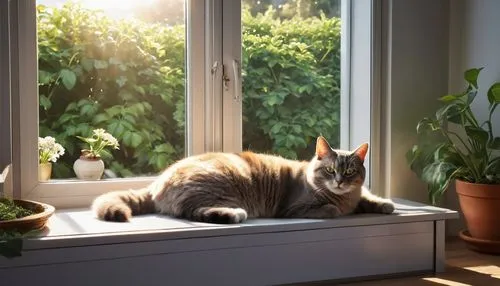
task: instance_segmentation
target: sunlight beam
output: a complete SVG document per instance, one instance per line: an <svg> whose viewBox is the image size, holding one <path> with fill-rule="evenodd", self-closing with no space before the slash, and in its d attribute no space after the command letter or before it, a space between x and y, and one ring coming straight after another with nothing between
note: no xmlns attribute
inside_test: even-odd
<svg viewBox="0 0 500 286"><path fill-rule="evenodd" d="M133 18L135 10L140 7L146 7L151 5L157 2L159 0L104 0L76 0L73 2L81 4L83 8L84 7L88 9L97 10L101 10L107 15L115 19L120 19ZM37 4L43 4L43 5L59 7L63 5L68 0L37 0Z"/></svg>
<svg viewBox="0 0 500 286"><path fill-rule="evenodd" d="M422 278L423 280L439 284L443 285L452 286L473 286L470 284L466 284L450 280L439 278Z"/></svg>
<svg viewBox="0 0 500 286"><path fill-rule="evenodd" d="M482 274L490 275L492 277L498 279L500 279L500 267L499 267L495 265L484 265L480 266L468 267L463 267L464 269Z"/></svg>

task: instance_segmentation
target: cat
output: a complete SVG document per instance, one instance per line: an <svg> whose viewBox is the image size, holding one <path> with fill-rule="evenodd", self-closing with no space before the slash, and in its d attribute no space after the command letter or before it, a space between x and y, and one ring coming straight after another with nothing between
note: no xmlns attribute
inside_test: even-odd
<svg viewBox="0 0 500 286"><path fill-rule="evenodd" d="M290 160L277 156L246 151L241 153L207 153L182 159L171 165L153 182L147 187L139 190L117 191L104 194L95 199L92 205L92 209L98 219L121 222L129 221L132 216L149 213L162 213L173 217L200 222L225 224L230 223L240 223L249 218L303 218L328 219L355 213L372 213L391 214L395 208L392 201L374 195L363 185L365 178L365 167L363 166L369 145L365 142L353 151L337 150L332 149L326 139L321 136L317 138L315 154L311 161L302 161Z"/></svg>

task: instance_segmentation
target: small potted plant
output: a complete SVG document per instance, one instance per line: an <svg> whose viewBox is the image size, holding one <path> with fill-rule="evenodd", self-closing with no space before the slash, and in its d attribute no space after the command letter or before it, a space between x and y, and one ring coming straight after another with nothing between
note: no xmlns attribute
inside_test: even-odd
<svg viewBox="0 0 500 286"><path fill-rule="evenodd" d="M489 104L488 116L484 122L479 122L472 110L471 105L479 90L477 79L482 68L474 68L466 71L464 75L467 85L466 90L458 94L445 95L439 99L444 105L431 117L422 119L417 126L418 141L406 155L411 168L420 178L428 184L429 199L434 205L449 187L450 182L454 181L460 204L467 226L467 230L463 230L460 235L471 249L492 253L500 253L500 136L494 134L493 123L500 123L492 120L493 114L500 102L500 82L494 83L483 96L487 96Z"/></svg>
<svg viewBox="0 0 500 286"><path fill-rule="evenodd" d="M48 220L56 210L53 206L38 202L28 200L12 199L5 197L2 191L7 179L9 176L10 164L0 174L0 255L9 258L21 255L23 243L23 238L29 237L40 234L44 230Z"/></svg>
<svg viewBox="0 0 500 286"><path fill-rule="evenodd" d="M50 136L43 137L45 138L39 137L38 140L39 162L39 181L48 181L51 177L52 167L52 163L55 163L60 156L64 155L65 150L54 138Z"/></svg>
<svg viewBox="0 0 500 286"><path fill-rule="evenodd" d="M83 180L100 180L104 171L104 163L101 158L101 153L106 152L105 147L111 147L114 149L119 149L119 144L117 139L103 129L94 129L91 137L82 137L78 136L76 137L88 144L88 149L82 149L80 158L75 161L73 168L77 177Z"/></svg>

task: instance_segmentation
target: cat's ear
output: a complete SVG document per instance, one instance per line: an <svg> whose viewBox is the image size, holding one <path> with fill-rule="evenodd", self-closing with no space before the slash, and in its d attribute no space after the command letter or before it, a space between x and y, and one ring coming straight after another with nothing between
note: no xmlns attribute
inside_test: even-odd
<svg viewBox="0 0 500 286"><path fill-rule="evenodd" d="M321 136L320 135L317 139L316 148L316 155L318 159L319 160L320 160L325 157L326 157L333 153L333 151L325 138Z"/></svg>
<svg viewBox="0 0 500 286"><path fill-rule="evenodd" d="M356 154L363 162L365 159L366 155L368 151L369 144L367 143L362 143L358 148L354 150L354 154Z"/></svg>

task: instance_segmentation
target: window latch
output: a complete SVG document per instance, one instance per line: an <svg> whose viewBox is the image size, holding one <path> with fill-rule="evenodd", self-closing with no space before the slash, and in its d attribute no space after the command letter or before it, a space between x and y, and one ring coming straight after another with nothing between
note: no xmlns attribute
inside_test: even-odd
<svg viewBox="0 0 500 286"><path fill-rule="evenodd" d="M234 80L234 84L233 86L234 88L233 93L233 97L235 101L239 101L241 100L240 93L241 92L239 84L240 82L240 65L238 61L237 60L233 60L232 63Z"/></svg>
<svg viewBox="0 0 500 286"><path fill-rule="evenodd" d="M240 68L239 63L237 60L233 60L232 63L233 75L234 79L233 90L233 99L236 101L241 101L239 81L240 77ZM223 71L222 79L224 88L225 91L229 91L229 83L231 80L227 74L226 71L225 65L222 65Z"/></svg>
<svg viewBox="0 0 500 286"><path fill-rule="evenodd" d="M222 65L223 72L222 79L225 92L229 90L229 86L230 78L227 76L225 67L226 66Z"/></svg>
<svg viewBox="0 0 500 286"><path fill-rule="evenodd" d="M219 62L217 61L216 60L213 64L212 68L211 69L211 74L214 75L217 71L219 67Z"/></svg>

